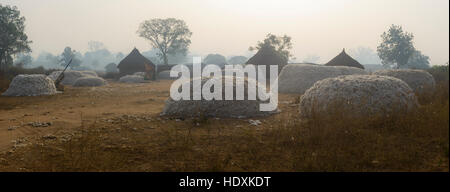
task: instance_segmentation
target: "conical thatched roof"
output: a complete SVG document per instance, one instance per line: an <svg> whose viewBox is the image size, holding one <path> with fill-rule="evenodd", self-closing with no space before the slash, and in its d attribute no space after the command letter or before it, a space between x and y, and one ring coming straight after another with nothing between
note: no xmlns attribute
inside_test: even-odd
<svg viewBox="0 0 450 192"><path fill-rule="evenodd" d="M327 63L324 65L331 66L342 66L355 67L359 68L364 69L364 66L362 65L357 61L348 55L346 53L344 48L343 51L338 55Z"/></svg>
<svg viewBox="0 0 450 192"><path fill-rule="evenodd" d="M274 49L274 48L266 46L261 48L260 48L258 52L246 62L246 64L263 65L278 65L279 73L285 65L287 65L287 59L286 59L281 55Z"/></svg>
<svg viewBox="0 0 450 192"><path fill-rule="evenodd" d="M129 55L124 58L119 64L117 67L119 68L121 74L125 75L128 74L132 74L136 72L145 72L146 70L146 65L150 65L154 70L155 66L149 59L148 59L142 55L141 54L136 48L134 48Z"/></svg>

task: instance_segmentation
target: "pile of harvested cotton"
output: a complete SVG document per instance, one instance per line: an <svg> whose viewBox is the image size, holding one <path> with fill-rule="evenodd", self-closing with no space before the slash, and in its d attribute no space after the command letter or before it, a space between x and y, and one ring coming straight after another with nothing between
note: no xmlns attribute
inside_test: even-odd
<svg viewBox="0 0 450 192"><path fill-rule="evenodd" d="M121 77L119 80L119 82L126 83L141 83L145 82L144 78L143 76L135 75L128 75Z"/></svg>
<svg viewBox="0 0 450 192"><path fill-rule="evenodd" d="M280 74L279 79L279 93L286 93L303 94L308 89L313 86L313 84L320 80L336 77L344 75L364 75L368 73L362 69L357 68L353 67L337 66L323 66L319 65L297 64L289 64L284 67Z"/></svg>
<svg viewBox="0 0 450 192"><path fill-rule="evenodd" d="M201 79L202 88L207 83L222 81L222 100L205 100L203 97L199 100L193 100L193 87L193 82L196 78L184 81L177 90L182 91L182 85L189 86L191 87L190 92L190 100L185 100L181 99L177 101L170 98L166 101L166 104L163 110L162 115L176 116L181 117L203 116L214 117L222 117L241 118L270 115L277 111L264 111L260 110L260 103L268 103L268 101L263 101L259 99L257 91L260 87L255 80L244 78L237 78L229 76L225 76L221 78L217 77L205 78ZM244 95L243 100L236 99L236 94L234 94L232 100L225 100L225 90L230 88L236 91L236 88L241 86L243 87ZM226 79L233 81L233 80L237 80L228 87L225 82ZM248 96L256 93L255 99L249 99ZM266 98L270 95L263 92L262 93ZM255 89L252 89L254 86L259 88Z"/></svg>
<svg viewBox="0 0 450 192"><path fill-rule="evenodd" d="M75 87L94 87L106 85L106 81L102 78L98 77L94 77L92 76L90 77L82 77L77 79L73 85Z"/></svg>
<svg viewBox="0 0 450 192"><path fill-rule="evenodd" d="M146 75L146 73L144 72L135 72L133 75L145 77Z"/></svg>
<svg viewBox="0 0 450 192"><path fill-rule="evenodd" d="M93 76L96 77L98 76L97 72L93 71L80 71L82 74L87 75Z"/></svg>
<svg viewBox="0 0 450 192"><path fill-rule="evenodd" d="M373 73L376 75L389 76L397 78L402 80L408 84L415 92L417 94L421 96L427 96L432 95L435 89L435 81L432 75L429 73L423 70L403 69L396 69L394 70L383 70L375 72Z"/></svg>
<svg viewBox="0 0 450 192"><path fill-rule="evenodd" d="M19 75L15 77L14 78L10 84L8 89L1 95L5 96L31 96L48 95L52 95L57 93L54 83L52 80L44 75L40 75L34 74L36 75Z"/></svg>
<svg viewBox="0 0 450 192"><path fill-rule="evenodd" d="M343 76L321 80L316 83L302 95L300 102L300 112L302 117L324 117L338 115L344 118L358 118L362 117L366 118L391 116L397 114L404 114L412 110L417 107L417 100L411 88L404 82L396 78L386 76L366 75L350 75L348 76Z"/></svg>
<svg viewBox="0 0 450 192"><path fill-rule="evenodd" d="M64 72L64 77L62 81L61 82L62 85L73 85L78 78L83 77L97 77L97 76L96 72L90 71L74 71L70 70ZM55 81L61 73L63 71L53 71L48 77Z"/></svg>

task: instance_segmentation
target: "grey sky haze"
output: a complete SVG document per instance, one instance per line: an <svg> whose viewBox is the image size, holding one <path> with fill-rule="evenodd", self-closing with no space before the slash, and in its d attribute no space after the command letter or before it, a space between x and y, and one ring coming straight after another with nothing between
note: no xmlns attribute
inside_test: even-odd
<svg viewBox="0 0 450 192"><path fill-rule="evenodd" d="M354 49L360 46L369 47L375 50L380 41L380 35L392 24L402 25L405 30L414 34L415 47L430 57L432 64L444 64L449 59L449 0L444 0L0 0L1 4L17 6L26 20L26 32L33 42L32 47L34 56L43 51L60 54L66 45L82 52L88 51L88 41L102 41L110 51L129 53L134 46L143 51L151 49L150 44L136 34L137 28L141 22L148 19L173 17L185 20L193 33L190 51L198 54L219 53L227 56L234 55L244 55L248 48L264 38L267 33L280 35L287 34L293 38L293 54L300 60L309 55L317 55L321 57L320 62L325 62L338 54L343 48Z"/></svg>

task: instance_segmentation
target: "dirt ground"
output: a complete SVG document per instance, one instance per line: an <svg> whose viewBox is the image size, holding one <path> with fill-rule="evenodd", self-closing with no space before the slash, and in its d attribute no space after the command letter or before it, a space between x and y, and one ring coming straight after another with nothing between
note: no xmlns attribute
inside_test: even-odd
<svg viewBox="0 0 450 192"><path fill-rule="evenodd" d="M162 80L155 82L144 83L138 84L126 84L109 81L107 86L102 87L84 88L78 88L67 86L65 92L51 96L27 97L0 97L0 152L7 150L14 146L18 140L32 136L43 136L57 132L70 130L81 126L81 123L89 124L101 119L120 117L124 115L144 115L154 117L158 117L164 107L165 101L169 96L169 90L172 80ZM284 107L289 103L295 101L296 95L280 95L280 105ZM292 106L287 108L290 110L295 110Z"/></svg>
<svg viewBox="0 0 450 192"><path fill-rule="evenodd" d="M317 121L306 123L298 118L298 109L299 95L279 94L279 113L266 117L245 119L207 118L196 118L182 119L159 116L169 95L170 79L139 84L127 84L108 81L108 86L88 88L67 87L64 93L51 96L29 97L0 97L0 171L448 171L449 116L447 87L443 97L436 97L436 101L422 107L417 115L387 120L378 124L369 125L365 122L351 122L343 121L337 117L330 124Z"/></svg>
<svg viewBox="0 0 450 192"><path fill-rule="evenodd" d="M69 130L80 126L82 122L87 123L91 123L97 119L106 117L111 118L117 116L135 114L144 114L157 115L162 111L165 101L169 95L168 88L172 82L168 81L155 82L138 84L126 84L109 82L107 86L102 87L84 88L76 88L67 86L64 93L51 96L27 97L0 97L0 151L6 150L13 146L15 140L24 137L49 134L62 129ZM51 123L49 127L41 126L37 123Z"/></svg>

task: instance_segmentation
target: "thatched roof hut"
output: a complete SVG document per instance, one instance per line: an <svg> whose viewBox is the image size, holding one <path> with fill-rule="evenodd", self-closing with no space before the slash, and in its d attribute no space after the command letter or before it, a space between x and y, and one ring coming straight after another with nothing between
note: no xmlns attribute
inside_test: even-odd
<svg viewBox="0 0 450 192"><path fill-rule="evenodd" d="M286 58L285 58L273 48L271 47L266 46L259 49L259 50L256 54L247 61L246 64L263 65L269 66L270 65L278 65L278 69L280 73L282 71L281 70L287 63L288 62ZM268 67L266 68L267 72L267 77L269 77L270 72Z"/></svg>
<svg viewBox="0 0 450 192"><path fill-rule="evenodd" d="M327 63L324 65L331 66L340 66L355 67L359 68L364 69L364 66L362 65L357 61L348 55L346 53L344 48L343 51L338 55Z"/></svg>
<svg viewBox="0 0 450 192"><path fill-rule="evenodd" d="M156 66L148 59L142 55L141 54L136 48L134 48L131 53L122 60L117 67L119 70L121 76L127 75L131 75L137 72L147 72L148 75L152 76L147 78L151 79L155 79L154 78L156 74Z"/></svg>

